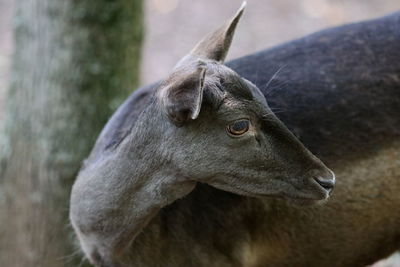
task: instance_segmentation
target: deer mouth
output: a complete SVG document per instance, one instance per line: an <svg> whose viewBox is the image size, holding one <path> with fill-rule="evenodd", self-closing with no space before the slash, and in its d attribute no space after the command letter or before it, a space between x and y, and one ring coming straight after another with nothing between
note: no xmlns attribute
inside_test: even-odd
<svg viewBox="0 0 400 267"><path fill-rule="evenodd" d="M249 197L264 198L275 198L284 199L299 205L310 205L326 201L329 197L332 187L328 190L317 182L314 178L308 179L305 182L302 178L303 183L296 179L297 182L292 181L288 181L282 177L278 177L274 179L280 186L280 190L269 190L268 185L265 191L262 189L266 186L257 186L257 190L250 190L247 188L240 187L234 184L230 184L222 181L214 181L209 184L219 189L233 193Z"/></svg>
<svg viewBox="0 0 400 267"><path fill-rule="evenodd" d="M303 194L299 195L292 194L283 193L279 195L265 194L260 194L254 195L255 197L270 198L277 198L284 199L296 204L303 205L312 205L318 203L320 203L326 201L329 197L328 193L322 197L318 196L319 197L312 196L306 193L307 194Z"/></svg>

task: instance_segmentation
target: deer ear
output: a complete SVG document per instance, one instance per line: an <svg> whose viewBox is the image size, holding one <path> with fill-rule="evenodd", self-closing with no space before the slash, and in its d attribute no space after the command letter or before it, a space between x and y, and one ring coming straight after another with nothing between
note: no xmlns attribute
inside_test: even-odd
<svg viewBox="0 0 400 267"><path fill-rule="evenodd" d="M204 63L199 63L195 68L189 71L187 69L181 70L171 75L162 88L159 95L164 110L168 117L176 126L180 127L190 120L195 120L199 115L202 103L204 82L205 78L206 70Z"/></svg>
<svg viewBox="0 0 400 267"><path fill-rule="evenodd" d="M243 13L246 3L244 1L234 17L221 27L215 31L209 34L199 42L191 52L190 54L196 57L215 60L220 62L224 62L228 51L231 44L234 33L237 25Z"/></svg>

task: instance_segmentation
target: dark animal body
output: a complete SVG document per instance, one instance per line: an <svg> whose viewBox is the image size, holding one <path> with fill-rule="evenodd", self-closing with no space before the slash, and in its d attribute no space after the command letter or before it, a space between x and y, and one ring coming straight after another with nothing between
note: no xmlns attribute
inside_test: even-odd
<svg viewBox="0 0 400 267"><path fill-rule="evenodd" d="M264 94L270 106L289 129L317 156L335 172L337 179L337 187L327 204L304 207L295 206L282 199L272 198L255 198L229 193L201 183L188 195L163 208L144 228L131 245L129 262L134 266L366 266L396 251L400 245L400 12L387 17L325 30L288 43L228 62L227 66L255 84ZM128 135L138 116L146 107L158 84L137 89L116 112L103 131L93 152L86 165L101 158L119 144Z"/></svg>

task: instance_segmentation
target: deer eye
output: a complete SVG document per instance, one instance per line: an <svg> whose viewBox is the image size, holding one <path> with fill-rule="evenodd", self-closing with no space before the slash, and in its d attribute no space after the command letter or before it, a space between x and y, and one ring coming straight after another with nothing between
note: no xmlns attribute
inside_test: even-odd
<svg viewBox="0 0 400 267"><path fill-rule="evenodd" d="M230 135L237 136L243 135L245 133L249 130L250 124L249 120L245 119L241 119L243 120L238 120L228 125L227 130Z"/></svg>

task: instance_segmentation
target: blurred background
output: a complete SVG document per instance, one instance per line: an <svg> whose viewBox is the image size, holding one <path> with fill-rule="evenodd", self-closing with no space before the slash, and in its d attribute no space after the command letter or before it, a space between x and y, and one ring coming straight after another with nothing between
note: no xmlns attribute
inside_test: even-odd
<svg viewBox="0 0 400 267"><path fill-rule="evenodd" d="M248 0L248 6L236 33L233 45L228 56L228 60L238 57L294 39L327 27L378 17L400 9L400 1L396 0L301 0L297 1L289 0ZM222 23L240 6L242 0L204 0L200 1L180 0L145 0L144 5L144 25L145 31L142 50L140 74L140 85L151 83L165 76L182 56L191 49L202 36ZM0 0L0 108L4 99L5 90L9 77L10 57L13 50L12 39L12 19L14 0Z"/></svg>
<svg viewBox="0 0 400 267"><path fill-rule="evenodd" d="M228 55L228 60L235 58L285 42L325 28L381 16L396 11L400 9L400 1L396 0L301 0L297 1L289 0L248 0L247 8L235 34L233 44ZM193 47L199 39L229 18L241 4L242 0L220 0L216 1L210 0L195 1L181 0L147 0L145 6L145 22L146 30L143 50L141 76L143 84L148 84L166 75L180 58Z"/></svg>
<svg viewBox="0 0 400 267"><path fill-rule="evenodd" d="M0 194L0 202L6 203L9 221L14 222L15 231L29 231L35 233L16 238L2 247L18 247L21 254L17 257L6 256L7 266L64 266L65 261L75 267L74 254L59 255L59 251L72 250L69 246L54 248L55 261L43 262L43 254L52 259L53 252L40 243L56 242L57 238L63 239L70 232L66 222L69 188L83 158L88 154L99 131L115 109L137 86L151 83L164 77L179 59L187 53L205 34L214 29L231 16L241 4L241 0L204 0L200 1L182 0L119 0L112 4L102 0L75 1L49 0L0 0L0 124L6 131L0 137ZM400 10L400 0L248 0L248 6L235 36L228 60L279 44L325 28L377 17ZM375 266L400 266L400 262L396 256L381 262ZM48 219L52 209L62 211L62 217ZM64 203L48 207L42 203L53 203L55 199ZM12 196L15 192L24 192L17 202ZM68 125L62 124L48 128L56 121L68 121ZM4 228L8 221L4 220L3 228L4 240L10 240ZM24 140L23 149L20 143L14 140ZM43 197L43 191L52 192ZM52 236L44 238L50 230ZM35 235L41 240L38 245ZM63 230L58 230L60 224Z"/></svg>

